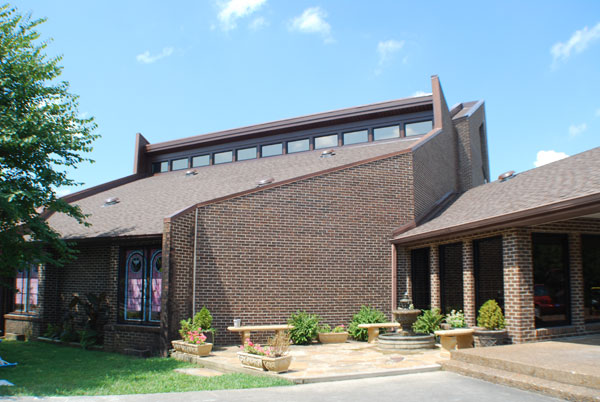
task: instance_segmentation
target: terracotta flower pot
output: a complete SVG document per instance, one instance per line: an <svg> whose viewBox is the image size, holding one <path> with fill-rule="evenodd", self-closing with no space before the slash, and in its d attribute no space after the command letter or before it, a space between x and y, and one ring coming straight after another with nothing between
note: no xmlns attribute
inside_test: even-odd
<svg viewBox="0 0 600 402"><path fill-rule="evenodd" d="M274 372L279 373L287 371L291 363L292 359L291 354L286 356L278 357L270 357L262 356L262 360L263 366L266 370Z"/></svg>
<svg viewBox="0 0 600 402"><path fill-rule="evenodd" d="M349 334L348 332L342 332L336 333L332 332L328 332L326 333L318 333L318 338L319 342L324 344L333 343L342 343L346 342L347 338L348 338Z"/></svg>
<svg viewBox="0 0 600 402"><path fill-rule="evenodd" d="M176 351L190 354L200 356L208 356L212 349L213 345L212 343L196 344L187 343L182 340L173 340L172 344Z"/></svg>

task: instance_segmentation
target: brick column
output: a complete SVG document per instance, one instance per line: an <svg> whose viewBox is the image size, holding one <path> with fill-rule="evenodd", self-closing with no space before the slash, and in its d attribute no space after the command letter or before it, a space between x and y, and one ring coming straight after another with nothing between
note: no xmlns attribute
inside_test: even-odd
<svg viewBox="0 0 600 402"><path fill-rule="evenodd" d="M398 300L403 298L405 292L407 292L412 299L412 295L411 266L410 250L404 247L395 246L396 258L396 274L397 274L395 291L393 295L394 299L392 308L395 309L398 305Z"/></svg>
<svg viewBox="0 0 600 402"><path fill-rule="evenodd" d="M584 300L584 285L582 259L581 237L579 233L570 232L568 236L569 250L570 285L571 299L571 324L576 327L577 332L581 332L585 331Z"/></svg>
<svg viewBox="0 0 600 402"><path fill-rule="evenodd" d="M534 313L532 247L531 236L528 231L515 229L504 233L503 238L504 291L505 297L505 309L506 327L514 343L520 343L535 340L535 320Z"/></svg>
<svg viewBox="0 0 600 402"><path fill-rule="evenodd" d="M463 241L462 253L463 261L463 300L465 320L468 326L472 327L476 325L476 313L475 282L473 256L473 244L471 240Z"/></svg>
<svg viewBox="0 0 600 402"><path fill-rule="evenodd" d="M441 308L440 280L439 263L439 249L438 245L430 245L430 275L431 297L431 308Z"/></svg>

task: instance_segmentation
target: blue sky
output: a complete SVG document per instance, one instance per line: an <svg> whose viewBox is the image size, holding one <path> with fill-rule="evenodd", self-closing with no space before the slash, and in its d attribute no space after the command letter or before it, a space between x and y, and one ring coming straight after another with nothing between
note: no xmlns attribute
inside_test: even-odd
<svg viewBox="0 0 600 402"><path fill-rule="evenodd" d="M546 161L561 153L572 155L600 145L600 1L405 2L401 1L352 2L348 1L276 1L272 0L194 1L104 1L30 0L11 2L22 12L31 12L34 18L45 17L49 20L39 28L43 38L54 38L48 50L49 55L63 54L63 78L71 83L71 91L80 96L80 113L95 117L102 137L96 141L91 156L97 163L82 166L70 175L88 187L132 173L135 133L140 132L152 143L323 111L406 97L430 91L430 75L439 75L449 105L472 100L485 99L492 178L507 170L523 171L533 168L538 156Z"/></svg>

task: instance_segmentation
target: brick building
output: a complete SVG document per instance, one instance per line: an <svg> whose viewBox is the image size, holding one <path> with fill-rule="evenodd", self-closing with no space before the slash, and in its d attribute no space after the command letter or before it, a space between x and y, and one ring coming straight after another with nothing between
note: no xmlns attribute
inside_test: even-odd
<svg viewBox="0 0 600 402"><path fill-rule="evenodd" d="M6 332L41 334L49 323L57 323L74 294L107 292L111 307L109 323L105 328L105 348L119 351L131 347L164 353L177 335L178 323L206 305L213 314L218 343L233 343L239 339L225 329L237 317L245 324L283 323L298 308L317 313L329 324L347 323L362 304L370 304L389 314L404 291L412 292L415 301L424 305L458 305L462 300L468 317L473 322L474 293L494 296L499 279L510 277L505 293L518 301L506 301L507 315L515 341L527 340L533 305L525 307L534 288L519 270L519 259L527 258L527 232L519 228L485 231L496 236L489 241L478 241L489 236L460 237L458 246L452 236L440 241L437 231L429 242L426 229L442 219L472 191L489 187L489 176L484 105L482 101L447 106L438 78L432 77L432 94L317 114L155 144L138 134L133 175L65 197L90 215L88 228L56 213L47 220L65 238L77 243L79 259L65 267L32 267L29 272L18 273L15 311L5 315ZM495 270L475 277L472 249L482 250L478 258L488 258ZM597 228L593 217L574 223ZM498 250L506 250L502 264L497 261ZM438 274L441 261L447 278ZM497 272L498 265L504 266L504 277ZM568 247L581 247L583 241Z"/></svg>

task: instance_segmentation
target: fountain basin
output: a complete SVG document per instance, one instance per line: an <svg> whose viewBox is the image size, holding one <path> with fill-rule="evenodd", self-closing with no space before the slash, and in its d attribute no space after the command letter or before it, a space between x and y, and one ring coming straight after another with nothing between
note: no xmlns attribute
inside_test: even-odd
<svg viewBox="0 0 600 402"><path fill-rule="evenodd" d="M433 334L411 335L407 336L395 333L388 333L386 334L380 334L378 338L378 348L385 350L406 350L429 349L435 348L435 338Z"/></svg>

